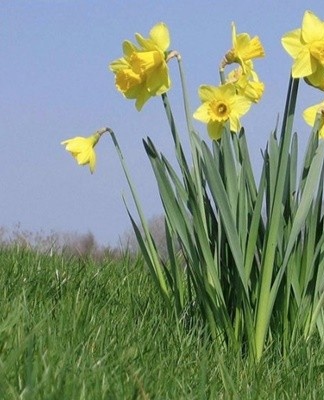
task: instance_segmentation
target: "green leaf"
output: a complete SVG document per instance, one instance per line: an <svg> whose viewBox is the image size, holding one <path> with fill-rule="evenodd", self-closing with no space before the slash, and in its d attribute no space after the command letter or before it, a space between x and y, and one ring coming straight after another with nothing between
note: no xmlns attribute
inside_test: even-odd
<svg viewBox="0 0 324 400"><path fill-rule="evenodd" d="M241 283L247 296L248 294L247 285L247 281L244 270L244 260L240 245L240 241L235 222L230 205L230 201L227 194L221 177L217 168L214 167L214 160L210 151L206 144L204 142L202 148L203 152L204 162L203 166L208 184L210 190L220 214L226 235L235 263L239 275L241 279Z"/></svg>

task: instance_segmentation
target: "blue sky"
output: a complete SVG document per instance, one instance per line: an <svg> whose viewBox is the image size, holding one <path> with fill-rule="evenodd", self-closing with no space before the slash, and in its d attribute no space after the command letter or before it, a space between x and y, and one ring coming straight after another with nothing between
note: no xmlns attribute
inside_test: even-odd
<svg viewBox="0 0 324 400"><path fill-rule="evenodd" d="M309 8L324 21L323 0L301 2L291 1L177 1L37 0L0 0L0 111L1 157L0 226L12 229L18 222L23 229L32 231L93 233L99 243L115 245L126 230L131 228L122 199L124 195L132 209L132 200L111 140L106 135L97 146L97 171L91 176L88 167L79 167L59 143L63 140L78 135L86 136L103 126L109 126L115 131L129 166L147 216L151 217L162 212L155 182L142 145L142 138L149 136L163 152L172 158L172 143L160 97L153 98L144 107L140 113L136 111L133 101L126 100L115 90L113 74L108 69L108 63L122 55L121 45L124 39L134 40L134 33L138 32L146 36L153 25L163 20L168 26L171 34L171 48L181 52L187 78L192 112L200 105L197 90L200 84L219 84L218 65L225 52L231 47L231 21L236 23L237 31L259 36L266 50L266 58L255 61L255 67L267 88L262 100L242 119L256 172L261 166L260 149L264 148L270 132L274 128L277 116L282 114L291 65L291 60L280 45L281 36L288 31L300 27L304 11ZM323 100L323 94L301 82L295 127L299 134L301 150L310 131L300 116L303 109ZM169 97L182 136L186 141L186 133L177 66L174 61L170 66L172 85ZM197 122L195 126L202 136L208 140L205 126Z"/></svg>

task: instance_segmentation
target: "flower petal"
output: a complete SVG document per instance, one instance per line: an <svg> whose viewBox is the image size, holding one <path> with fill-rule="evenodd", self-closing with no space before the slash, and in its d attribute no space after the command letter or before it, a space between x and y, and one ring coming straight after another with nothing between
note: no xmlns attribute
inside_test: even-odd
<svg viewBox="0 0 324 400"><path fill-rule="evenodd" d="M240 131L241 127L241 125L239 119L236 115L231 114L229 118L230 124L230 130L233 132L238 133Z"/></svg>
<svg viewBox="0 0 324 400"><path fill-rule="evenodd" d="M138 111L140 111L144 105L152 96L148 91L144 85L138 92L136 98L135 106Z"/></svg>
<svg viewBox="0 0 324 400"><path fill-rule="evenodd" d="M236 97L236 89L234 84L232 83L227 83L216 88L215 92L216 96L218 96L222 98L233 99Z"/></svg>
<svg viewBox="0 0 324 400"><path fill-rule="evenodd" d="M198 93L201 101L204 102L213 100L218 93L218 87L207 85L201 85L198 90Z"/></svg>
<svg viewBox="0 0 324 400"><path fill-rule="evenodd" d="M320 40L324 40L324 25L322 21L313 13L310 11L306 11L303 18L302 27L302 36L303 40L307 43L311 43L311 42Z"/></svg>
<svg viewBox="0 0 324 400"><path fill-rule="evenodd" d="M231 107L232 111L232 114L238 117L240 117L247 113L250 108L252 104L251 100L247 97L242 95L237 95L232 99L234 99Z"/></svg>
<svg viewBox="0 0 324 400"><path fill-rule="evenodd" d="M301 29L298 29L291 31L284 35L281 40L282 45L291 57L296 58L302 49L303 48L303 44L301 42Z"/></svg>
<svg viewBox="0 0 324 400"><path fill-rule="evenodd" d="M216 121L212 121L214 122L209 122L207 125L207 130L209 135L211 139L216 140L220 139L222 135L224 129L224 125L223 123Z"/></svg>
<svg viewBox="0 0 324 400"><path fill-rule="evenodd" d="M317 104L308 108L303 112L303 116L306 123L312 127L314 126L317 114L321 110L323 114L324 106L324 102ZM322 118L320 125L318 134L320 138L324 139L324 119Z"/></svg>
<svg viewBox="0 0 324 400"><path fill-rule="evenodd" d="M143 49L144 50L150 51L155 50L155 45L154 41L150 38L144 38L141 34L137 33L136 32L135 37L138 43Z"/></svg>
<svg viewBox="0 0 324 400"><path fill-rule="evenodd" d="M303 111L303 117L307 124L313 127L315 122L316 116L317 113L320 107L324 105L324 103L320 103L309 107Z"/></svg>
<svg viewBox="0 0 324 400"><path fill-rule="evenodd" d="M115 73L123 69L129 68L129 63L125 60L124 56L123 58L120 58L111 62L109 65L110 70Z"/></svg>
<svg viewBox="0 0 324 400"><path fill-rule="evenodd" d="M85 151L79 153L76 155L76 159L79 165L85 165L89 163L91 151L93 151L93 150L89 148L90 149L84 150Z"/></svg>
<svg viewBox="0 0 324 400"><path fill-rule="evenodd" d="M96 164L96 155L95 151L93 151L90 153L89 162L90 172L93 174L95 170Z"/></svg>
<svg viewBox="0 0 324 400"><path fill-rule="evenodd" d="M61 143L61 144L66 145L66 150L70 152L77 153L81 152L86 146L87 148L87 142L86 138L82 137L74 137L76 138L66 140L62 142Z"/></svg>
<svg viewBox="0 0 324 400"><path fill-rule="evenodd" d="M160 67L160 68L154 71L154 73L148 75L146 83L147 90L152 94L157 95L159 95L166 92L170 87L170 82L168 66L164 62Z"/></svg>
<svg viewBox="0 0 324 400"><path fill-rule="evenodd" d="M193 116L194 118L204 123L208 123L210 120L211 119L210 114L210 110L209 103L207 102L205 102L194 112Z"/></svg>
<svg viewBox="0 0 324 400"><path fill-rule="evenodd" d="M297 57L294 61L292 68L292 74L293 78L301 78L310 75L316 71L317 64L315 60L312 58L310 53L307 47L303 47Z"/></svg>
<svg viewBox="0 0 324 400"><path fill-rule="evenodd" d="M160 49L164 52L169 48L170 44L170 37L168 28L165 23L162 22L157 24L152 28L150 32L150 36L151 38Z"/></svg>

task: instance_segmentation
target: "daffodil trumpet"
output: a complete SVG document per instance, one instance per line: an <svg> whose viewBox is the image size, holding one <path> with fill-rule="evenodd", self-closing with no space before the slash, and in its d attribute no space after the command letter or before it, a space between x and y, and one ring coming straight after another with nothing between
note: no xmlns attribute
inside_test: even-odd
<svg viewBox="0 0 324 400"><path fill-rule="evenodd" d="M222 70L226 65L234 63L240 64L245 73L245 67L247 62L255 58L264 57L265 53L261 42L258 36L251 38L249 34L245 33L237 34L235 25L236 24L232 23L232 47L225 55L221 63Z"/></svg>

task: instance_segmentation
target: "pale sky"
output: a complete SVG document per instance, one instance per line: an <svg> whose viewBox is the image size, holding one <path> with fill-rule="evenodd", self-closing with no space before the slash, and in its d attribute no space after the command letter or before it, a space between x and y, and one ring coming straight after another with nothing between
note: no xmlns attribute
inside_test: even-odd
<svg viewBox="0 0 324 400"><path fill-rule="evenodd" d="M124 99L115 89L113 75L108 69L108 63L122 56L122 42L126 39L133 41L135 31L147 36L152 26L161 21L167 23L171 36L171 48L181 52L186 73L192 111L200 105L197 91L200 84L219 85L218 65L225 52L231 47L231 21L235 22L238 33L247 32L252 36L259 35L267 56L254 62L255 68L266 87L265 97L242 119L257 175L261 164L260 149L264 149L269 135L274 128L278 114L282 115L292 61L282 48L280 40L284 33L300 27L304 11L308 8L324 21L323 0L305 1L209 1L205 0L185 1L34 0L0 0L0 107L1 157L0 226L12 229L18 222L23 229L32 231L93 233L99 243L115 245L126 230L130 230L131 225L122 200L123 195L133 210L132 199L113 145L109 136L103 137L96 148L97 156L97 170L92 176L88 167L79 167L59 142L75 136L87 136L103 126L109 126L115 131L134 179L146 216L151 217L162 212L156 184L141 141L148 135L161 150L172 159L173 151L171 137L160 98L152 98L140 112L136 111L133 101ZM323 100L324 94L301 82L295 127L298 132L301 150L311 130L300 117L303 109ZM177 66L175 60L170 66L172 85L169 97L182 139L187 140ZM195 126L202 136L209 141L205 126L197 121Z"/></svg>

